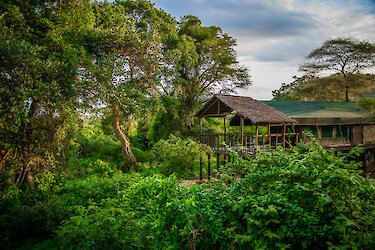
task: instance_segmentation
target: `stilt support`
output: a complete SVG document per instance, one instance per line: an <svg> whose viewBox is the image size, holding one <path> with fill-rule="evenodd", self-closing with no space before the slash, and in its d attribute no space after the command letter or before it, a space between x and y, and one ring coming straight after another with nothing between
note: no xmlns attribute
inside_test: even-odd
<svg viewBox="0 0 375 250"><path fill-rule="evenodd" d="M200 157L200 180L202 183L202 157Z"/></svg>
<svg viewBox="0 0 375 250"><path fill-rule="evenodd" d="M210 164L211 156L212 155L208 154L208 180L210 180L210 173L211 175L210 171L211 173Z"/></svg>

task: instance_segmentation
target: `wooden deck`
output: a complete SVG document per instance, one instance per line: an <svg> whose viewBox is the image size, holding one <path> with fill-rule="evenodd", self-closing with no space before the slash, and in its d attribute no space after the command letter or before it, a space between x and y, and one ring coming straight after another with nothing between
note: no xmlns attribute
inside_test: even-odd
<svg viewBox="0 0 375 250"><path fill-rule="evenodd" d="M263 135L244 134L236 133L224 133L220 134L212 133L205 133L200 135L200 142L209 146L210 146L215 153L223 154L227 154L229 150L233 150L239 152L248 153L252 154L258 149L273 149L277 146L288 147L296 145L300 137L301 136L297 133L273 134Z"/></svg>

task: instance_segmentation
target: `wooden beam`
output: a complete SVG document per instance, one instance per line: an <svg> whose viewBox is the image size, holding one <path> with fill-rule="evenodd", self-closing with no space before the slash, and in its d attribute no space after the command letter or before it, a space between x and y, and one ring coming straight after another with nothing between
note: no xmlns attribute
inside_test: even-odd
<svg viewBox="0 0 375 250"><path fill-rule="evenodd" d="M271 143L272 139L271 141L271 137L270 134L271 136L270 129L271 126L269 122L268 127L268 135L270 150L272 145Z"/></svg>
<svg viewBox="0 0 375 250"><path fill-rule="evenodd" d="M200 157L200 179L201 183L203 178L201 177L203 177L202 174L203 170L202 172L203 165L202 167L203 163L202 162L202 157Z"/></svg>
<svg viewBox="0 0 375 250"><path fill-rule="evenodd" d="M210 175L211 171L210 166L210 156L212 155L208 154L208 180L210 180Z"/></svg>
<svg viewBox="0 0 375 250"><path fill-rule="evenodd" d="M244 128L244 119L241 115L241 146L243 146L243 142Z"/></svg>
<svg viewBox="0 0 375 250"><path fill-rule="evenodd" d="M207 108L204 108L206 109L202 112L201 113L200 117L205 115L204 114L207 110L208 112L208 108L209 109L217 102L215 101L214 101L210 104L207 103Z"/></svg>
<svg viewBox="0 0 375 250"><path fill-rule="evenodd" d="M202 143L202 119L203 118L199 117L199 142Z"/></svg>
<svg viewBox="0 0 375 250"><path fill-rule="evenodd" d="M283 148L285 148L285 135L286 129L286 125L284 122L283 127Z"/></svg>
<svg viewBox="0 0 375 250"><path fill-rule="evenodd" d="M226 117L223 118L224 124L224 142L226 145Z"/></svg>
<svg viewBox="0 0 375 250"><path fill-rule="evenodd" d="M217 165L217 170L219 170L220 164L220 154L218 153L216 154L217 158L217 163L216 161Z"/></svg>

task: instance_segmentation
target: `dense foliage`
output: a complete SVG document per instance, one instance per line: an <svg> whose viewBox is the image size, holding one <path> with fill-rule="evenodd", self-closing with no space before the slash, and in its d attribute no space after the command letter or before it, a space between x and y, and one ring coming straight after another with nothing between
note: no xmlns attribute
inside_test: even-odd
<svg viewBox="0 0 375 250"><path fill-rule="evenodd" d="M99 1L83 0L68 1L54 0L0 0L0 91L0 244L1 248L52 249L76 249L154 248L158 249L205 248L374 248L375 189L373 181L361 176L357 164L350 157L359 153L358 148L345 155L326 151L313 141L288 150L258 151L255 158L239 157L232 151L233 161L215 171L216 177L211 182L187 188L183 179L196 177L201 163L206 166L211 150L190 138L198 133L198 122L191 119L200 101L210 94L221 91L227 92L251 84L247 69L239 65L235 51L235 40L216 26L203 26L199 18L188 14L178 21L146 0ZM203 121L202 129L206 132L221 132L222 121L213 118ZM298 83L285 87L279 94L283 96L300 83L305 84L304 79L297 79ZM364 99L363 106L373 106L373 99ZM240 173L243 179L235 179Z"/></svg>
<svg viewBox="0 0 375 250"><path fill-rule="evenodd" d="M162 173L167 176L174 174L179 177L185 178L194 177L194 171L198 170L199 168L200 161L207 161L207 155L212 153L208 146L200 144L191 139L181 139L172 135L167 141L162 139L154 145L154 149L158 158L161 163L159 167L161 172Z"/></svg>
<svg viewBox="0 0 375 250"><path fill-rule="evenodd" d="M104 116L108 119L121 146L123 170L138 169L136 156L132 149L127 133L133 122L145 122L139 137L156 144L161 138L167 139L170 133L178 135L182 130L196 131L197 123L192 123L191 118L202 98L209 94L225 89L232 91L236 88L251 84L248 70L239 64L235 51L236 41L216 26L204 27L198 17L187 15L179 21L147 0L97 1L86 0L68 1L53 0L39 1L30 0L22 1L0 0L0 59L1 96L0 101L0 130L2 137L0 143L1 175L5 184L0 189L10 193L9 184L16 182L19 187L25 182L33 189L33 178L41 172L48 171L48 164L52 159L61 170L67 165L67 153L76 138L80 115L85 114ZM163 121L169 121L168 126L159 126ZM142 120L146 112L149 122ZM15 180L10 180L15 175Z"/></svg>
<svg viewBox="0 0 375 250"><path fill-rule="evenodd" d="M371 111L372 106L369 102L368 98L372 98L375 87L374 74L366 74L364 69L373 67L375 60L375 44L365 41L357 41L347 38L338 38L325 41L320 47L315 49L307 56L304 64L300 67L300 71L306 72L304 76L295 78L293 82L287 84L283 83L280 88L272 92L274 100L292 100L315 101L355 101L360 103L365 108ZM362 101L361 98L367 98Z"/></svg>
<svg viewBox="0 0 375 250"><path fill-rule="evenodd" d="M193 185L189 188L182 186L174 175L167 177L156 175L146 177L138 173L124 174L113 168L106 162L98 160L84 178L59 180L60 188L46 190L39 193L44 198L36 205L32 205L26 200L6 206L2 203L3 214L0 218L4 236L8 239L13 239L30 227L38 229L38 233L47 237L53 232L54 237L37 244L33 247L42 247L54 245L59 248L149 248L165 249L196 248L363 248L372 249L375 245L375 187L373 180L362 177L352 157L360 153L362 149L354 149L346 155L325 150L314 141L309 144L301 144L287 151L281 149L270 152L259 151L255 158L245 159L239 156L231 163L220 169L217 179L203 185ZM23 227L17 227L18 222L16 214L22 214L26 219ZM232 175L239 172L246 173L243 178L235 180Z"/></svg>

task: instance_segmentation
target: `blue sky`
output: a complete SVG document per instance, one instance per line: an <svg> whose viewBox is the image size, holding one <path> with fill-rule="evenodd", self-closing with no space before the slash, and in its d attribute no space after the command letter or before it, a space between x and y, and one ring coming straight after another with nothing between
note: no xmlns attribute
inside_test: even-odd
<svg viewBox="0 0 375 250"><path fill-rule="evenodd" d="M375 43L375 0L180 0L153 0L157 7L161 8L178 19L183 15L190 14L198 16L206 26L213 25L219 26L227 33L237 40L237 53L240 63L249 68L253 81L253 85L247 89L238 90L238 93L262 100L272 99L272 90L279 88L282 82L290 83L295 75L301 76L298 68L303 62L306 55L315 48L319 47L326 40L337 37L349 37L359 40L365 40Z"/></svg>

